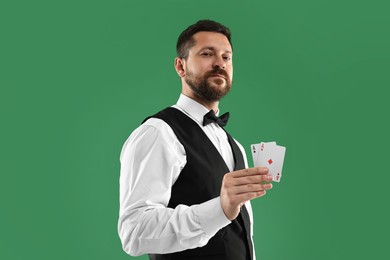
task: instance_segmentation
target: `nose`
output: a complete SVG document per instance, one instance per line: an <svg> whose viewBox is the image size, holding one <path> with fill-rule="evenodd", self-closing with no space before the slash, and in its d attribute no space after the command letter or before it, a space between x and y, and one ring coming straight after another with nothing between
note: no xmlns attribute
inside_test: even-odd
<svg viewBox="0 0 390 260"><path fill-rule="evenodd" d="M213 64L213 68L225 69L226 67L226 63L223 57L218 57L220 58L216 58Z"/></svg>

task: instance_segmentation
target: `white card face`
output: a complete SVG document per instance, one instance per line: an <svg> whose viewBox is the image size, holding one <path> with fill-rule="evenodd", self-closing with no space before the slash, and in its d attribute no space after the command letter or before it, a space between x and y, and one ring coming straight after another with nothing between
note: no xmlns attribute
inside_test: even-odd
<svg viewBox="0 0 390 260"><path fill-rule="evenodd" d="M252 144L251 147L252 156L254 165L255 167L259 165L255 165L257 164L258 155L260 150L259 146L260 148L260 144Z"/></svg>
<svg viewBox="0 0 390 260"><path fill-rule="evenodd" d="M263 151L265 146L270 147L276 146L276 142L266 142L268 143L263 142L262 143L256 144L252 144L251 147L252 156L253 162L255 167L260 166L259 163L259 155L261 151Z"/></svg>
<svg viewBox="0 0 390 260"><path fill-rule="evenodd" d="M270 170L270 174L273 176L273 180L279 183L282 175L282 171L285 153L285 147L280 146L276 146L270 156L270 160L272 160L272 162L270 161L268 161L270 165L268 166Z"/></svg>
<svg viewBox="0 0 390 260"><path fill-rule="evenodd" d="M281 178L284 158L286 148L281 146L277 146L275 142L267 142L269 143L261 142L263 143L251 145L252 149L252 154L255 167L259 166L263 167L267 167L269 170L269 174L273 176L273 181L279 182Z"/></svg>
<svg viewBox="0 0 390 260"><path fill-rule="evenodd" d="M259 152L257 160L258 166L267 167L269 168L270 162L268 162L271 158L274 151L275 146L270 143L266 143L262 142L260 145L260 152Z"/></svg>

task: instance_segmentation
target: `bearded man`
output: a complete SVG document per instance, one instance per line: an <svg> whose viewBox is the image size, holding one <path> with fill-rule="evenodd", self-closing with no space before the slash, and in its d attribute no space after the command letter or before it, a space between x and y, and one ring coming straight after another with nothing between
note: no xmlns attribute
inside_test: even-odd
<svg viewBox="0 0 390 260"><path fill-rule="evenodd" d="M256 260L252 238L253 232L253 217L250 200L264 196L267 190L272 188L272 178L265 167L248 168L245 151L242 146L225 131L224 127L229 116L228 112L219 117L219 102L231 89L233 78L233 53L230 30L225 26L212 20L200 20L183 31L177 41L177 54L174 65L175 69L181 80L182 91L176 104L146 118L142 125L133 132L124 144L120 157L121 166L120 179L120 211L118 223L118 231L124 251L133 256L148 254L151 260L177 259L182 260L198 259L217 260Z"/></svg>

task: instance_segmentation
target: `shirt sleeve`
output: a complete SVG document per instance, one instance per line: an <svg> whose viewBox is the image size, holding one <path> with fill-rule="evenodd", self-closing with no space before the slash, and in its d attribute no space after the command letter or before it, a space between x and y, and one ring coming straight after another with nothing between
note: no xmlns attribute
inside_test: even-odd
<svg viewBox="0 0 390 260"><path fill-rule="evenodd" d="M198 205L188 206L179 204L175 209L167 208L171 193L171 187L177 179L186 162L185 150L169 126L163 120L152 118L133 132L123 146L120 158L121 165L120 180L120 208L118 224L118 231L124 251L131 255L135 256L150 253L169 253L176 252L205 245L218 230L230 223L222 210L219 197Z"/></svg>

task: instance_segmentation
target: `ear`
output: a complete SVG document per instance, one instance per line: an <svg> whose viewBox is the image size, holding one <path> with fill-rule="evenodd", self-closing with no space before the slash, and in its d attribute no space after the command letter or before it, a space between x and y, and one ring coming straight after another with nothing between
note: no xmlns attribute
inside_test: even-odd
<svg viewBox="0 0 390 260"><path fill-rule="evenodd" d="M183 78L185 75L185 60L179 57L176 57L174 62L174 66L176 71L181 78Z"/></svg>

